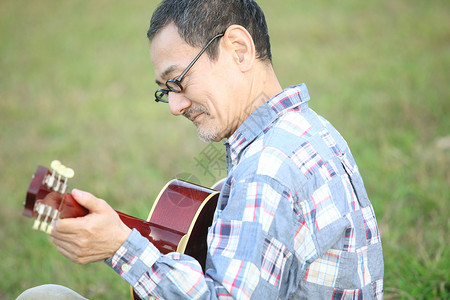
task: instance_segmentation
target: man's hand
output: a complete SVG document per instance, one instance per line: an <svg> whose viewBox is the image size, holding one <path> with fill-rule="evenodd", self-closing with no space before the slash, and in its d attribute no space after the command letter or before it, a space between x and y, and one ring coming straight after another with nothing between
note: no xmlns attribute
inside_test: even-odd
<svg viewBox="0 0 450 300"><path fill-rule="evenodd" d="M73 198L81 205L89 210L89 214L83 217L62 219L57 221L51 234L52 239L60 253L74 262L80 264L98 261L111 257L127 239L131 231L120 219L117 213L103 200L97 198L89 193L74 189L72 193Z"/></svg>

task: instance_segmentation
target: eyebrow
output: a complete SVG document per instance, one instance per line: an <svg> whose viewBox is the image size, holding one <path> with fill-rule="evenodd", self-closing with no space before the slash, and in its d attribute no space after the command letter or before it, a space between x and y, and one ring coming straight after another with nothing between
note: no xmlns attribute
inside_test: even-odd
<svg viewBox="0 0 450 300"><path fill-rule="evenodd" d="M179 68L179 66L177 65L171 65L171 66L167 68L164 72L161 73L160 78L165 78ZM158 80L155 80L156 84L159 84L157 85L161 86L164 84Z"/></svg>

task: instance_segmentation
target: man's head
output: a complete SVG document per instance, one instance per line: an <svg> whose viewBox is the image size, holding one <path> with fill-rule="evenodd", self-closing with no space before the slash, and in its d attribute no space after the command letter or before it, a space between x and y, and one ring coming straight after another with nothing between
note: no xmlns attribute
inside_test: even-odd
<svg viewBox="0 0 450 300"><path fill-rule="evenodd" d="M231 25L241 25L249 32L253 39L258 59L266 61L271 61L271 54L270 43L267 26L264 13L255 1L251 0L163 0L155 11L151 19L151 23L147 35L151 42L153 37L169 24L173 22L178 29L178 33L187 44L193 47L203 47L207 41L217 34L224 33L227 28ZM215 59L217 55L217 43L215 43L208 48L206 52L211 59Z"/></svg>
<svg viewBox="0 0 450 300"><path fill-rule="evenodd" d="M156 82L161 88L158 95L167 97L171 113L175 115L183 115L192 121L197 127L200 139L207 141L218 141L231 135L256 107L251 101L263 94L272 96L281 89L272 68L269 38L264 15L259 7L253 0L163 0L153 15L148 33L151 59L155 70Z"/></svg>

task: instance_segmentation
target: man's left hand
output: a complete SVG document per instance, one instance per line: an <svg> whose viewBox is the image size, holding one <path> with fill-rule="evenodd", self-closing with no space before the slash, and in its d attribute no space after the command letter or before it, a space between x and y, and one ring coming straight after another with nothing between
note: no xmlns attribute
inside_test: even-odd
<svg viewBox="0 0 450 300"><path fill-rule="evenodd" d="M111 257L127 239L131 231L120 219L117 213L103 200L96 197L90 193L74 189L72 193L73 198L81 205L89 210L89 214L83 217L61 219L57 221L51 234L52 240L60 253L74 262L80 264L84 264L102 260Z"/></svg>

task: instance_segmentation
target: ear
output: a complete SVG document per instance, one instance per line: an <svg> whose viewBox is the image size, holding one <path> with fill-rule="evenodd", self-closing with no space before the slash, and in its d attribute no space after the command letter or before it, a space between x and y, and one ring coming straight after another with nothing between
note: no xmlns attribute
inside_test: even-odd
<svg viewBox="0 0 450 300"><path fill-rule="evenodd" d="M231 54L233 59L242 71L245 72L251 69L254 63L256 57L255 46L252 37L248 31L243 27L239 25L232 25L227 28L223 38L225 42L225 46Z"/></svg>

